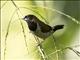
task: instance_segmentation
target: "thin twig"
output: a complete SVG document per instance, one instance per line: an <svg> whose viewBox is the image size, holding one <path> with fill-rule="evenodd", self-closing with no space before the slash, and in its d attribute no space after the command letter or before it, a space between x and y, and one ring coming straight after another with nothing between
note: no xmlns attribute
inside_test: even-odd
<svg viewBox="0 0 80 60"><path fill-rule="evenodd" d="M34 37L38 45L38 49L41 55L43 60L47 60L47 58L45 58L45 54L44 49L43 49L41 44L40 43L39 38L34 35Z"/></svg>
<svg viewBox="0 0 80 60"><path fill-rule="evenodd" d="M80 57L80 52L70 47L67 47L67 49L69 49L76 53L76 55Z"/></svg>
<svg viewBox="0 0 80 60"><path fill-rule="evenodd" d="M27 44L25 31L24 30L23 24L20 18L19 21L20 19L20 25L21 23L22 30L24 37L25 44L27 49L29 55L29 53L28 44ZM23 15L18 7L13 0L11 0L14 6L18 9L17 13L19 19L19 15L18 12L19 11L20 12L22 16L23 16Z"/></svg>
<svg viewBox="0 0 80 60"><path fill-rule="evenodd" d="M5 37L5 43L4 54L4 60L5 60L5 56L7 47L6 44L7 46L7 38L9 33L9 29L11 24L12 19L14 15L17 10L15 10L12 15L9 22L7 29L7 31Z"/></svg>
<svg viewBox="0 0 80 60"><path fill-rule="evenodd" d="M72 49L76 46L70 46L68 47L64 47L66 48L59 49L51 53L44 58L46 58L56 53L61 52L67 49L72 50L74 52L80 57L80 52L76 50ZM80 46L76 45L78 47L80 47Z"/></svg>
<svg viewBox="0 0 80 60"><path fill-rule="evenodd" d="M71 17L71 16L60 11L55 9L49 8L49 7L41 7L41 8L46 8L46 9L49 9L67 17L68 18L75 22L75 23L80 24L80 22L78 21L75 18ZM40 7L40 6L39 6Z"/></svg>
<svg viewBox="0 0 80 60"><path fill-rule="evenodd" d="M23 24L21 20L20 19L19 17L20 24L21 24L22 30L24 37L25 44L27 49L29 55L29 51L26 39L26 34L25 33ZM19 16L18 12L17 11L18 18Z"/></svg>
<svg viewBox="0 0 80 60"><path fill-rule="evenodd" d="M5 6L8 0L6 0L0 8L1 9Z"/></svg>
<svg viewBox="0 0 80 60"><path fill-rule="evenodd" d="M54 47L56 51L58 50L56 44L54 36L52 34L53 40L53 42L55 47ZM58 60L59 60L58 53L56 53L57 59Z"/></svg>

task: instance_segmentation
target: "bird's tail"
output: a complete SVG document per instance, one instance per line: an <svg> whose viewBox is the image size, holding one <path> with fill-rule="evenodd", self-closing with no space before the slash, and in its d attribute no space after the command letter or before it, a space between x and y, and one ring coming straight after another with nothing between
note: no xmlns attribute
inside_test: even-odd
<svg viewBox="0 0 80 60"><path fill-rule="evenodd" d="M54 32L58 30L63 29L64 25L55 25L57 26L53 26L53 30Z"/></svg>

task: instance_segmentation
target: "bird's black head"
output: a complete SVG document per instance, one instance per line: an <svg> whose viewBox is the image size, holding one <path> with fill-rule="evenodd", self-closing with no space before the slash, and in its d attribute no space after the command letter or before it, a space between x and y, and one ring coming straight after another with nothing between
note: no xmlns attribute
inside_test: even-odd
<svg viewBox="0 0 80 60"><path fill-rule="evenodd" d="M23 19L26 21L30 21L34 19L36 17L33 15L26 15Z"/></svg>
<svg viewBox="0 0 80 60"><path fill-rule="evenodd" d="M37 28L37 22L35 21L36 19L34 18L37 18L33 15L27 15L22 19L25 20L28 24L28 26L31 31L35 31Z"/></svg>

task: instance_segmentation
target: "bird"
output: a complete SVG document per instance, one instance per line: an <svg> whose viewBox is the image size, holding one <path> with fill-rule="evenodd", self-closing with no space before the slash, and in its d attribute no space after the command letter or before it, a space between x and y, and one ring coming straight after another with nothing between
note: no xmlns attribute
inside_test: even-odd
<svg viewBox="0 0 80 60"><path fill-rule="evenodd" d="M38 18L34 15L30 14L29 14L25 16L24 16L23 20L26 21L26 22L28 25L29 30L36 36L45 40L45 39L51 35L58 30L63 29L64 25L63 24L59 25L56 25L52 27L49 25L43 22Z"/></svg>

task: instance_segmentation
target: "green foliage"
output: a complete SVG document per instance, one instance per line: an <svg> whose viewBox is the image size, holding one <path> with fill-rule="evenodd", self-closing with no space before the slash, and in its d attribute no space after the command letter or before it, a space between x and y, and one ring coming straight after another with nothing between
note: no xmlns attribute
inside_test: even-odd
<svg viewBox="0 0 80 60"><path fill-rule="evenodd" d="M4 19L1 19L2 23L2 28L1 32L2 30L2 35L1 35L3 42L5 46L4 47L4 59L6 60L7 56L6 58L8 51L9 53L8 48L10 49L10 46L9 48L8 43L10 44L10 41L11 39L8 38L10 38L16 34L17 31L18 33L16 40L20 39L20 41L18 41L18 45L19 44L21 40L25 42L25 43L21 44L26 47L22 50L24 51L26 49L25 53L26 52L27 52L26 59L30 59L31 58L33 60L72 60L74 59L74 60L78 59L79 60L80 56L80 52L75 48L80 47L79 44L80 46L79 40L80 42L79 36L80 30L79 32L80 28L80 20L78 16L80 15L78 10L80 10L80 9L77 8L79 8L79 4L77 0L76 2L71 1L73 2L69 1L71 2L63 1L16 1L10 0L12 1L7 1L7 2L5 1L2 5L1 9L2 15L0 16ZM37 46L39 42L36 41L39 40L43 40L37 37L34 37L34 35L30 33L26 24L22 19L25 15L29 15L27 14L32 14L37 16L40 20L49 25L52 26L60 24L64 24L64 29L61 30L56 32L45 40L44 42L39 45L41 46ZM9 13L10 17L7 17L6 15L9 9L10 12ZM70 58L69 56L74 56L76 59L73 58L72 57ZM14 39L14 37L12 37L12 39L13 41ZM75 55L73 54L77 55L77 59ZM18 48L15 48L12 50L16 49ZM71 55L67 55L69 54L71 53ZM73 51L74 53L70 52ZM75 10L74 8L75 5ZM5 25L3 24L6 23ZM11 42L11 44L12 43L14 42ZM7 28L6 26L7 24ZM18 36L19 34L19 38ZM20 47L19 49L21 49ZM5 19L6 18L8 19ZM41 48L38 48L39 47Z"/></svg>

